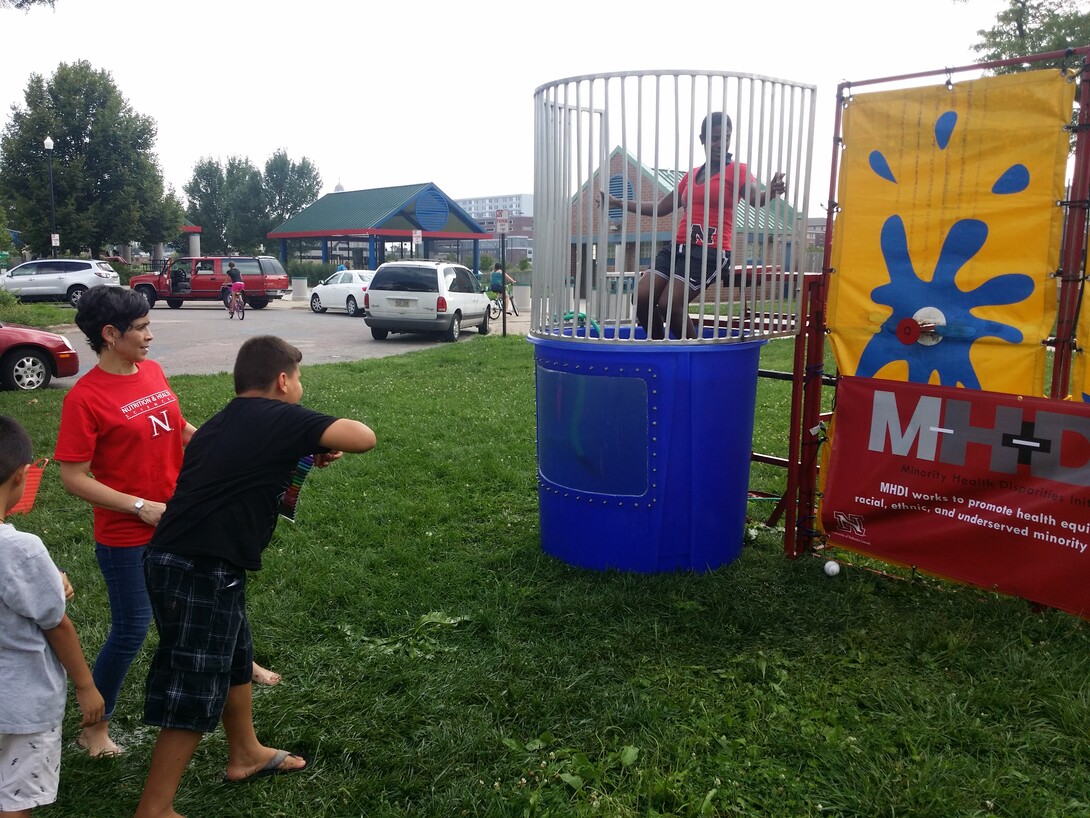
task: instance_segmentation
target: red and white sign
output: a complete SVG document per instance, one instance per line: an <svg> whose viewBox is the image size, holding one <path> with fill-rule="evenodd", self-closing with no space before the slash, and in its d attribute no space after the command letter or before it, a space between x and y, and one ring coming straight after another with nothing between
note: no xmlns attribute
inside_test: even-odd
<svg viewBox="0 0 1090 818"><path fill-rule="evenodd" d="M1021 597L1090 618L1090 405L989 392L845 376L839 386L820 520L830 540L840 546L937 575Z"/></svg>

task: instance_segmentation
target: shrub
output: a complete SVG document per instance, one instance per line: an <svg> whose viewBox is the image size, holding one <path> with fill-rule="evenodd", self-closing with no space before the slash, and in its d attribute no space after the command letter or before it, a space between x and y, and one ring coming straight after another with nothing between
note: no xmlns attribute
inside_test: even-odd
<svg viewBox="0 0 1090 818"><path fill-rule="evenodd" d="M290 279L306 278L308 286L312 287L320 282L336 271L339 264L307 261L297 259L288 261L286 268Z"/></svg>

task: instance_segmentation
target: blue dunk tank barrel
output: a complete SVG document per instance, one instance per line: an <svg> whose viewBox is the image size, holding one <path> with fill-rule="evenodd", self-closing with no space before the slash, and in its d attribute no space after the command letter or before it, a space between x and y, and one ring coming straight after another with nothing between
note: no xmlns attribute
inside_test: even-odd
<svg viewBox="0 0 1090 818"><path fill-rule="evenodd" d="M617 569L647 573L688 569L699 571L714 569L739 557L744 535L760 341L739 344L666 347L649 344L609 345L560 341L535 337L539 506L542 549L569 564L594 569Z"/></svg>
<svg viewBox="0 0 1090 818"><path fill-rule="evenodd" d="M644 572L715 569L739 557L744 539L760 349L771 338L797 335L801 263L805 260L807 201L815 88L767 78L729 73L659 71L574 77L535 90L535 226L530 328L535 360L539 508L542 550L574 566ZM711 274L692 288L655 285L654 297L646 299L659 250L666 248L663 283L679 272L679 258Z"/></svg>

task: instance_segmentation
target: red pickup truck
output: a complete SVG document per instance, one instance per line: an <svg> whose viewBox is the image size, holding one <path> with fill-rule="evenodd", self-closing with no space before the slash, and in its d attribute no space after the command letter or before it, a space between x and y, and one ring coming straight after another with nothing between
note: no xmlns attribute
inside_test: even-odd
<svg viewBox="0 0 1090 818"><path fill-rule="evenodd" d="M230 290L230 277L226 275L229 263L233 262L242 275L247 305L255 309L263 309L271 300L280 299L291 292L288 276L280 261L272 256L230 256L226 257L189 257L174 259L163 272L135 275L130 278L129 287L143 295L151 307L162 298L172 310L180 308L185 301L220 301L225 303Z"/></svg>

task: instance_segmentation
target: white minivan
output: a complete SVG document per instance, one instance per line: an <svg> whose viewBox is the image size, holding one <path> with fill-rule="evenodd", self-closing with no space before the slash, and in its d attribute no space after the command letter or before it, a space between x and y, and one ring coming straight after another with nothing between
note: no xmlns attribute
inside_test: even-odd
<svg viewBox="0 0 1090 818"><path fill-rule="evenodd" d="M403 260L384 263L376 271L364 296L365 320L376 340L385 340L389 333L439 333L444 340L456 342L463 326L476 326L481 335L489 333L489 299L475 275L466 267L453 263L437 261Z"/></svg>

